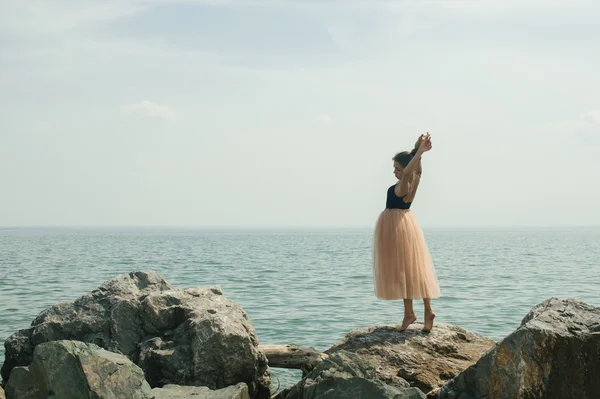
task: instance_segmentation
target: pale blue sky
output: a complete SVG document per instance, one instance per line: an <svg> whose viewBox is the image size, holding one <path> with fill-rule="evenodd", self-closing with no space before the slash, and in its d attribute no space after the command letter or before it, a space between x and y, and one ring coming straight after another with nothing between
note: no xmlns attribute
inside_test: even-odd
<svg viewBox="0 0 600 399"><path fill-rule="evenodd" d="M394 182L391 159L395 152L410 149L419 133L431 132L435 148L424 157L424 179L413 208L424 227L495 226L600 225L600 2L570 0L316 1L43 0L5 0L0 3L0 226L173 226L226 227L372 226L384 206L386 188Z"/></svg>

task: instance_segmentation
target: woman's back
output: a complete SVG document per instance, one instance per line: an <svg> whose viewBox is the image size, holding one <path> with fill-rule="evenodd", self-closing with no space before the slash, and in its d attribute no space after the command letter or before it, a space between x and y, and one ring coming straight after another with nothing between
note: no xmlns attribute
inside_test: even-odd
<svg viewBox="0 0 600 399"><path fill-rule="evenodd" d="M386 208L389 209L410 209L412 202L405 202L403 197L398 197L395 193L395 189L396 185L392 185L387 191Z"/></svg>

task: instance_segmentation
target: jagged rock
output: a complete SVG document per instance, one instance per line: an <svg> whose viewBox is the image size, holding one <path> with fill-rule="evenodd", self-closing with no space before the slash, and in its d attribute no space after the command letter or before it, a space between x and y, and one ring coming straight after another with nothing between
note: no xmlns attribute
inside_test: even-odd
<svg viewBox="0 0 600 399"><path fill-rule="evenodd" d="M10 398L35 398L42 395L36 388L29 372L29 367L19 366L21 367L16 367L11 371L10 378L6 386L6 395Z"/></svg>
<svg viewBox="0 0 600 399"><path fill-rule="evenodd" d="M242 382L248 385L252 397L265 388L261 383L268 382L263 379L267 368L266 358L258 349L258 339L245 311L238 304L226 299L220 287L174 289L155 272L134 272L108 280L94 291L73 301L61 302L42 312L33 322L30 328L18 331L5 341L6 360L2 369L2 375L5 381L14 367L30 365L34 348L41 343L58 340L75 340L95 344L110 351L126 355L143 369L151 386L158 387L167 384L206 386L211 389L219 389Z"/></svg>
<svg viewBox="0 0 600 399"><path fill-rule="evenodd" d="M497 344L495 348L441 389L439 397L443 399L466 399L485 398L510 399L564 399L568 398L587 399L600 399L600 307L593 307L577 300L551 298L533 308L524 318L519 328Z"/></svg>
<svg viewBox="0 0 600 399"><path fill-rule="evenodd" d="M430 333L421 332L422 325L417 324L402 333L396 330L397 326L380 326L353 330L341 341L325 352L330 355L342 350L355 353L361 357L370 361L375 367L376 378L392 386L399 388L410 386L418 388L430 397L434 397L437 389L474 363L494 345L494 341L452 325L437 323Z"/></svg>
<svg viewBox="0 0 600 399"><path fill-rule="evenodd" d="M18 367L13 369L7 385L7 393L10 399L44 399L49 396L67 399L91 398L102 399L124 398L139 399L151 399L151 389L144 377L143 371L125 356L107 351L95 345L76 341L53 341L36 346L30 368Z"/></svg>
<svg viewBox="0 0 600 399"><path fill-rule="evenodd" d="M418 389L409 387L403 388L398 388L388 385L377 379L375 369L369 361L353 353L340 350L331 356L313 370L299 383L288 391L283 392L276 397L280 399L411 399L424 399L425 395Z"/></svg>
<svg viewBox="0 0 600 399"><path fill-rule="evenodd" d="M21 330L12 335L5 341L6 357L1 374L5 381L14 366L28 366L31 362L35 346L41 343L58 340L75 340L92 343L111 351L133 356L138 343L145 332L135 327L130 332L125 326L137 325L139 318L135 312L123 317L123 309L129 304L137 310L140 299L152 292L172 289L172 287L155 272L139 272L119 276L109 280L90 293L75 300L60 302L45 310L34 320L29 328Z"/></svg>
<svg viewBox="0 0 600 399"><path fill-rule="evenodd" d="M161 388L156 388L152 389L153 399L186 399L190 398L199 399L249 399L248 387L244 382L236 385L213 391L205 387L196 387L173 385L166 385Z"/></svg>

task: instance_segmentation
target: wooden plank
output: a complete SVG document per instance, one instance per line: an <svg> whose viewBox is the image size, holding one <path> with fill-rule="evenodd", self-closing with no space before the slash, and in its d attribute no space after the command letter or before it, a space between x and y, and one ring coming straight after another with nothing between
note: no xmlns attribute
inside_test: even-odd
<svg viewBox="0 0 600 399"><path fill-rule="evenodd" d="M318 351L314 348L300 347L292 345L259 345L258 349L264 353L268 360L270 367L274 367L294 369L301 369L305 373L311 370L327 358L327 355Z"/></svg>

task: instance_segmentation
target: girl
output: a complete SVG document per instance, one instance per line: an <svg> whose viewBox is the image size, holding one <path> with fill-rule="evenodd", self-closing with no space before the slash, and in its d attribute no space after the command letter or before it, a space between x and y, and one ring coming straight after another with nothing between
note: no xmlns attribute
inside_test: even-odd
<svg viewBox="0 0 600 399"><path fill-rule="evenodd" d="M398 330L405 331L416 319L413 307L413 299L423 299L425 311L423 331L428 332L432 329L435 315L431 307L431 299L441 295L439 286L429 251L421 229L410 207L415 197L421 178L421 156L432 148L431 137L429 133L420 136L412 152L402 152L393 157L394 175L399 181L388 189L387 194L386 209L379 215L374 234L374 280L376 297L386 300L404 299L404 319Z"/></svg>

